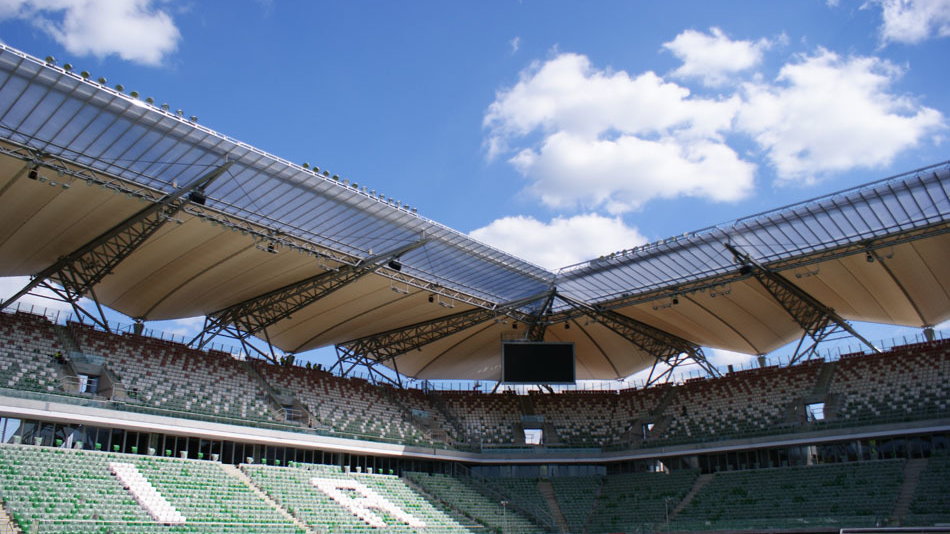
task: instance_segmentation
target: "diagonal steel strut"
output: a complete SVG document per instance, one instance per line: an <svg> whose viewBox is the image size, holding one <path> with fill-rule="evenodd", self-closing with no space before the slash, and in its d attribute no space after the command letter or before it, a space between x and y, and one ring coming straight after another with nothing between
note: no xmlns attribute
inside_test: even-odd
<svg viewBox="0 0 950 534"><path fill-rule="evenodd" d="M256 334L266 332L267 328L315 302L368 274L377 270L390 261L424 245L429 240L425 238L386 252L366 258L353 265L346 265L282 287L244 301L210 314L206 317L204 329L189 343L201 348L217 334L223 334L243 341Z"/></svg>
<svg viewBox="0 0 950 534"><path fill-rule="evenodd" d="M810 358L815 352L819 344L833 334L844 331L859 340L875 352L881 351L861 335L832 309L781 275L768 269L730 243L723 243L725 247L741 265L740 272L753 276L804 331L796 349L788 365L792 365L802 359ZM814 341L809 347L803 350L805 338L809 337Z"/></svg>
<svg viewBox="0 0 950 534"><path fill-rule="evenodd" d="M57 291L58 295L76 307L80 298L90 293L95 286L187 204L189 194L202 189L225 172L234 162L226 163L144 208L40 272L22 289L0 305L0 309L10 305L37 287L43 285L51 286L51 281L62 286L62 291Z"/></svg>
<svg viewBox="0 0 950 534"><path fill-rule="evenodd" d="M559 298L574 308L592 317L630 342L654 357L655 361L647 381L648 386L669 378L676 367L691 361L697 364L710 376L720 376L718 370L708 362L700 346L670 333L611 310L603 310L589 304L558 294ZM659 364L666 364L666 369L659 369Z"/></svg>
<svg viewBox="0 0 950 534"><path fill-rule="evenodd" d="M493 308L478 308L364 337L342 343L336 346L338 360L334 367L343 367L343 362L372 360L378 363L391 360L405 353L454 334L481 323L507 314L522 322L528 323L536 316L517 310L526 305L548 297L551 291L541 293L500 305Z"/></svg>

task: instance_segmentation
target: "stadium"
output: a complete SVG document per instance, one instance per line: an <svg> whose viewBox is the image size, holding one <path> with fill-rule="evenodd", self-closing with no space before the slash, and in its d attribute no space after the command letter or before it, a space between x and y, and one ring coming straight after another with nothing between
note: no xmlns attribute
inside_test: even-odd
<svg viewBox="0 0 950 534"><path fill-rule="evenodd" d="M876 531L947 531L950 518L950 344L935 327L950 318L950 162L938 163L822 197L621 251L551 272L420 215L405 204L309 164L295 164L202 126L197 119L97 81L90 74L0 44L0 276L31 276L28 285L3 303L0 315L0 532L583 533L737 531L803 532ZM853 320L919 328L921 336L881 345L856 332ZM200 335L174 340L145 328L145 321L206 316ZM719 369L706 360L704 346L760 356L752 369ZM22 296L48 291L74 310L62 315L20 304ZM337 362L328 368L299 364L295 354L335 346ZM822 342L849 337L858 348L846 354L822 352ZM780 363L769 356L791 342L794 352ZM614 381L612 389L574 386L587 381ZM446 380L468 380L466 390L439 387ZM105 308L134 319L117 326ZM645 383L634 385L624 379L645 370Z"/></svg>

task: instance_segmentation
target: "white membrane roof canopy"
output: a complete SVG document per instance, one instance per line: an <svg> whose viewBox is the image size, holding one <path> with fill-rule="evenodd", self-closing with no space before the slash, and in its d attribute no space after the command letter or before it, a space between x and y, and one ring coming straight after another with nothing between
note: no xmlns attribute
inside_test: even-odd
<svg viewBox="0 0 950 534"><path fill-rule="evenodd" d="M532 319L543 325L543 340L575 342L579 379L620 378L652 365L654 357L568 303L568 299L625 316L695 344L754 354L765 353L801 336L803 330L755 278L743 273L726 243L805 291L846 319L923 327L950 319L949 164L939 164L828 196L617 253L551 272L419 215L405 205L353 183L283 160L170 112L0 44L0 276L34 276L183 187L226 166L202 191L202 202L187 202L94 286L97 301L132 317L150 320L208 315L252 303L306 280L326 280L375 262L379 264L266 326L267 339L283 351L299 352L385 333L416 332L418 326L462 316L479 317L474 323L402 354L394 360L401 374L421 378L497 379L502 340L525 334Z"/></svg>

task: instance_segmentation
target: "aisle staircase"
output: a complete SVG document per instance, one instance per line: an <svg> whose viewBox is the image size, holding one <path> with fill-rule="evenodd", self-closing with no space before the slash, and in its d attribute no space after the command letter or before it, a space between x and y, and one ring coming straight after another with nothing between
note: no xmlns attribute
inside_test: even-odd
<svg viewBox="0 0 950 534"><path fill-rule="evenodd" d="M263 500L279 512L283 516L294 523L298 528L302 529L309 534L319 534L318 532L310 528L304 523L287 511L288 510L275 501L268 495L255 485L251 479L242 470L235 466L230 464L221 464L222 469L231 476L237 479L250 489Z"/></svg>
<svg viewBox="0 0 950 534"><path fill-rule="evenodd" d="M693 486L683 499L680 501L670 514L669 520L673 521L681 511L688 506L695 496L708 484L713 480L715 474L710 473L701 475L697 478Z"/></svg>
<svg viewBox="0 0 950 534"><path fill-rule="evenodd" d="M891 524L901 525L910 509L911 504L920 480L921 474L927 467L928 459L926 458L908 460L904 466L903 475L903 481L896 501L894 510L891 516Z"/></svg>
<svg viewBox="0 0 950 534"><path fill-rule="evenodd" d="M537 484L538 490L545 499L552 516L557 524L560 533L569 533L570 529L566 519L563 514L557 501L553 487L550 481L545 479L540 479Z"/></svg>

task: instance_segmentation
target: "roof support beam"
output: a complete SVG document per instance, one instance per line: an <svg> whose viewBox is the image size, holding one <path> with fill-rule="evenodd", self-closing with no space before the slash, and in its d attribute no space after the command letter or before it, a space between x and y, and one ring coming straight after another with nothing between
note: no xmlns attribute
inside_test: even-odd
<svg viewBox="0 0 950 534"><path fill-rule="evenodd" d="M557 295L556 289L551 289L546 300L535 318L528 325L527 334L527 340L540 342L544 340L544 336L548 325L547 317L548 317L555 298Z"/></svg>
<svg viewBox="0 0 950 534"><path fill-rule="evenodd" d="M273 325L347 285L393 261L408 252L423 246L428 240L424 238L386 252L366 258L354 265L346 265L285 286L210 314L206 318L204 328L189 344L201 348L217 335L234 338L244 343L249 337L259 334L266 336L266 328Z"/></svg>
<svg viewBox="0 0 950 534"><path fill-rule="evenodd" d="M655 360L647 380L647 386L669 380L677 366L691 362L697 364L710 376L720 376L718 370L708 362L700 346L670 333L611 310L604 310L559 294L558 297L575 309L595 319L645 352L653 356Z"/></svg>
<svg viewBox="0 0 950 534"><path fill-rule="evenodd" d="M548 297L550 292L546 292L510 302L490 309L478 308L427 321L345 342L336 346L338 361L331 369L338 368L345 374L357 363L365 365L386 362L408 352L506 314L529 325L535 316L518 311L518 308ZM346 363L351 364L344 370Z"/></svg>
<svg viewBox="0 0 950 534"><path fill-rule="evenodd" d="M845 320L832 309L784 277L760 264L730 243L723 243L740 265L740 273L753 276L804 331L793 355L790 359L788 365L792 365L803 359L809 359L816 353L819 344L833 334L845 332L856 338L875 352L881 351L862 336ZM809 336L812 340L812 344L806 348L803 344Z"/></svg>
<svg viewBox="0 0 950 534"><path fill-rule="evenodd" d="M179 189L166 195L64 257L34 276L24 288L1 304L0 309L5 308L41 285L51 288L56 284L63 289L54 292L65 301L71 304L78 315L94 317L78 307L81 297L92 295L95 286L156 232L188 203L204 196L200 192L229 168L233 162L227 162ZM103 318L100 325L109 330L108 325Z"/></svg>

